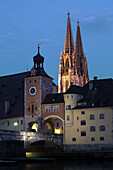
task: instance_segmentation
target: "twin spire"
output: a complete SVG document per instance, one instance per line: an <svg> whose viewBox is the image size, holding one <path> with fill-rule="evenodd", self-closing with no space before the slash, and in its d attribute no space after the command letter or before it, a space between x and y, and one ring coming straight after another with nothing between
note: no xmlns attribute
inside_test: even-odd
<svg viewBox="0 0 113 170"><path fill-rule="evenodd" d="M72 54L73 50L74 52L77 56L80 55L84 55L82 42L81 37L79 24L79 20L77 23L77 28L76 39L75 46L74 48L73 38L70 19L70 14L68 11L67 16L68 14L67 25L66 31L65 42L64 49L64 53Z"/></svg>

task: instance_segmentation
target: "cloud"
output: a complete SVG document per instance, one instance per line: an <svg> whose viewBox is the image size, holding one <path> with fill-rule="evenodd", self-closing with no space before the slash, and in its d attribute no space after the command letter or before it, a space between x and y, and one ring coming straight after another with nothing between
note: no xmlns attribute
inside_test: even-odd
<svg viewBox="0 0 113 170"><path fill-rule="evenodd" d="M95 17L96 16L90 16L82 19L85 21L94 21Z"/></svg>

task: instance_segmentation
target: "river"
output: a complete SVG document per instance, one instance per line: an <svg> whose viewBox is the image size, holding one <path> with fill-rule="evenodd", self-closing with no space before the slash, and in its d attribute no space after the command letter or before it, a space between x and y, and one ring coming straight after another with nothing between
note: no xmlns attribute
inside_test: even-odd
<svg viewBox="0 0 113 170"><path fill-rule="evenodd" d="M76 160L72 161L72 160L70 161L67 160L63 161L56 161L53 163L37 163L39 164L35 163L30 164L26 163L28 164L19 164L16 166L10 166L4 165L6 166L0 166L0 170L113 170L113 160Z"/></svg>

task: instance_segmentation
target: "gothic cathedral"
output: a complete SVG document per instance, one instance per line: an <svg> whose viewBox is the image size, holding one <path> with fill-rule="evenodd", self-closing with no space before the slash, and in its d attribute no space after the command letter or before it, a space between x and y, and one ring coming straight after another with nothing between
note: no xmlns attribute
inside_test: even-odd
<svg viewBox="0 0 113 170"><path fill-rule="evenodd" d="M79 22L78 20L77 25L77 30L76 37L75 48L74 46L73 37L71 28L70 15L68 11L68 13L67 26L65 40L64 50L63 50L61 55L60 58L59 70L58 83L58 93L66 92L68 88L72 85L82 86L86 84L89 80L87 64L86 56L84 56L83 48L80 31Z"/></svg>

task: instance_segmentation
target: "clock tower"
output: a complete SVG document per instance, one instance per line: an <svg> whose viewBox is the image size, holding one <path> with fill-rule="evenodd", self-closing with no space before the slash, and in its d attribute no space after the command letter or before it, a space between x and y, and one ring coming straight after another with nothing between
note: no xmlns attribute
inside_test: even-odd
<svg viewBox="0 0 113 170"><path fill-rule="evenodd" d="M41 133L42 121L42 113L41 104L45 98L47 94L51 94L54 93L53 90L53 83L52 78L48 76L44 70L44 57L40 55L40 48L38 43L38 51L37 55L33 57L34 66L33 67L31 70L31 76L25 78L25 117L24 115L25 119L24 126L25 124L24 130L27 131L33 130L33 129L40 133ZM32 129L35 123L36 127Z"/></svg>

